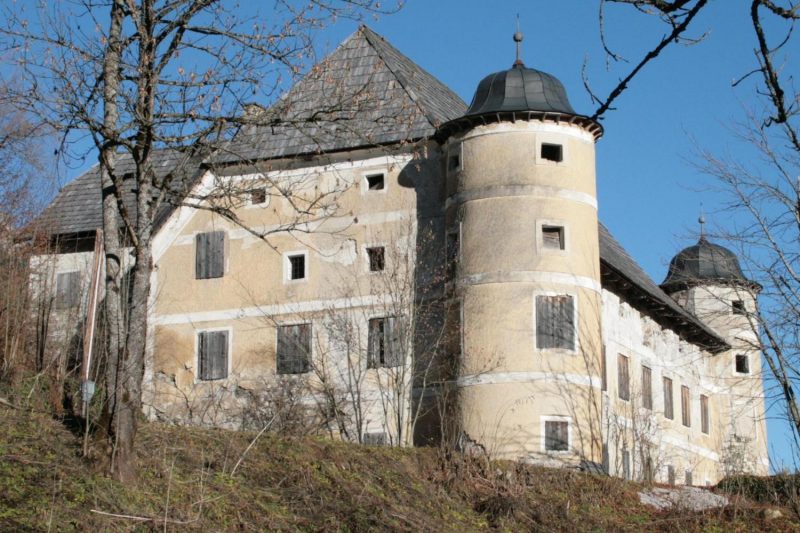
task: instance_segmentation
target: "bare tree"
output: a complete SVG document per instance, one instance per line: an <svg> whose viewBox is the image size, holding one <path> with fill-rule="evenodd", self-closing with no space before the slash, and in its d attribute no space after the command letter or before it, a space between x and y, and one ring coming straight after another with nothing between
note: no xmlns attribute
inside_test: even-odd
<svg viewBox="0 0 800 533"><path fill-rule="evenodd" d="M197 168L197 162L220 148L237 126L253 119L241 112L242 103L255 97L269 103L305 66L305 61L313 57L312 33L332 20L382 9L375 0L316 1L301 5L278 0L259 13L248 14L238 4L217 0L115 0L102 4L81 0L75 2L29 6L13 4L4 9L3 48L13 51L23 73L19 89L12 96L17 103L63 133L65 151L75 147L76 135L88 136L97 150L103 195L103 220L106 276L105 295L108 352L106 390L113 449L112 471L118 479L132 479L136 473L134 447L137 417L140 409L152 261L153 224L162 206L184 196L193 182L186 169ZM167 149L173 158L170 171L158 171L156 158ZM201 202L194 205L208 206L236 221L233 212L222 202Z"/></svg>

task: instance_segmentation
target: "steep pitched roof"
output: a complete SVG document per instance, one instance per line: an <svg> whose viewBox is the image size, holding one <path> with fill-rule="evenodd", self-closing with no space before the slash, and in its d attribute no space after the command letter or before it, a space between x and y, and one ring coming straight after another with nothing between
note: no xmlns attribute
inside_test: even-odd
<svg viewBox="0 0 800 533"><path fill-rule="evenodd" d="M91 232L103 227L99 165L95 165L63 188L52 203L46 208L33 224L33 229L51 235L77 234ZM171 173L175 173L172 183L172 193L162 205L156 217L156 223L160 225L166 218L200 172L198 161L188 160L186 154L173 150L159 150L153 154L153 162L156 176L162 178ZM133 174L134 164L129 154L121 154L116 161L116 171L123 176ZM135 196L133 190L134 181L127 178L124 182L125 189L123 195L126 204L135 217Z"/></svg>
<svg viewBox="0 0 800 533"><path fill-rule="evenodd" d="M696 317L681 307L653 281L610 233L603 224L599 224L599 237L602 286L619 295L632 306L650 317L658 323L673 330L686 340L703 347L714 353L728 349L727 343L717 334Z"/></svg>
<svg viewBox="0 0 800 533"><path fill-rule="evenodd" d="M296 84L274 105L258 117L258 125L246 127L236 135L231 143L215 157L214 163L231 163L352 149L421 139L432 136L439 125L463 115L467 106L452 90L401 53L383 38L365 26L362 26Z"/></svg>

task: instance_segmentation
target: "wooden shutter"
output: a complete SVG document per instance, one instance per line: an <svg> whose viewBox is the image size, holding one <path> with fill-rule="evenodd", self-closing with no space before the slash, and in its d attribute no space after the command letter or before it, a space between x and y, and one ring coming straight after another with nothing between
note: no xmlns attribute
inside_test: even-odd
<svg viewBox="0 0 800 533"><path fill-rule="evenodd" d="M220 231L214 232L200 233L196 235L196 279L209 279L222 277L224 273L224 241L225 233Z"/></svg>
<svg viewBox="0 0 800 533"><path fill-rule="evenodd" d="M618 395L621 400L629 400L630 398L629 365L629 358L620 354L618 356Z"/></svg>
<svg viewBox="0 0 800 533"><path fill-rule="evenodd" d="M227 377L228 359L228 331L207 331L199 333L199 378L202 380L210 380L223 379Z"/></svg>
<svg viewBox="0 0 800 533"><path fill-rule="evenodd" d="M79 304L80 296L80 274L77 270L72 272L58 273L56 279L56 290L55 307L58 309L67 309L75 307Z"/></svg>
<svg viewBox="0 0 800 533"><path fill-rule="evenodd" d="M668 484L671 485L675 485L675 471L673 466L668 464L667 468L668 478Z"/></svg>
<svg viewBox="0 0 800 533"><path fill-rule="evenodd" d="M709 412L708 397L704 395L700 395L701 419L701 431L706 434L710 433L709 432Z"/></svg>
<svg viewBox="0 0 800 533"><path fill-rule="evenodd" d="M537 348L542 349L546 349L555 347L555 329L554 312L552 298L547 296L537 296L536 301L536 330Z"/></svg>
<svg viewBox="0 0 800 533"><path fill-rule="evenodd" d="M282 326L278 327L278 350L276 360L278 374L298 374L308 372L310 368L311 336L311 324L298 324L300 325Z"/></svg>
<svg viewBox="0 0 800 533"><path fill-rule="evenodd" d="M374 318L369 320L368 329L368 368L377 368L381 365L384 354L385 347L384 330L385 325L383 318Z"/></svg>
<svg viewBox="0 0 800 533"><path fill-rule="evenodd" d="M553 298L557 301L556 326L556 347L570 350L574 350L574 304L572 296L558 296Z"/></svg>
<svg viewBox="0 0 800 533"><path fill-rule="evenodd" d="M670 419L674 418L673 402L672 379L665 377L663 379L664 409L664 414L665 418Z"/></svg>
<svg viewBox="0 0 800 533"><path fill-rule="evenodd" d="M691 426L690 401L690 392L688 386L681 386L681 396L682 418L682 422L684 426L689 427Z"/></svg>
<svg viewBox="0 0 800 533"><path fill-rule="evenodd" d="M648 409L652 409L652 405L653 401L652 396L652 373L650 367L642 366L642 403L644 407Z"/></svg>
<svg viewBox="0 0 800 533"><path fill-rule="evenodd" d="M405 356L404 343L405 339L404 335L405 331L404 321L402 317L386 317L386 323L385 332L387 344L385 366L392 367L399 366L404 363Z"/></svg>

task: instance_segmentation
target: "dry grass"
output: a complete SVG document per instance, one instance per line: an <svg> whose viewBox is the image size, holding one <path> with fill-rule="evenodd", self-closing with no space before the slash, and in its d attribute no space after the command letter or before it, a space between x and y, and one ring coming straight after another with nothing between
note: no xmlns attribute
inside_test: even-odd
<svg viewBox="0 0 800 533"><path fill-rule="evenodd" d="M660 512L638 504L637 485L610 478L472 459L431 449L397 449L365 447L310 438L295 439L264 435L247 455L234 476L231 472L253 435L217 430L177 428L158 424L142 424L139 443L141 474L137 483L125 487L105 477L102 461L81 459L78 439L58 422L44 415L26 413L0 407L0 423L5 430L0 437L0 531L84 530L121 531L207 530L212 531L314 530L467 531L497 528L502 530L563 531L651 530L718 531L791 530L800 527L786 508L781 519L766 521L760 508L740 499L735 507L706 513Z"/></svg>

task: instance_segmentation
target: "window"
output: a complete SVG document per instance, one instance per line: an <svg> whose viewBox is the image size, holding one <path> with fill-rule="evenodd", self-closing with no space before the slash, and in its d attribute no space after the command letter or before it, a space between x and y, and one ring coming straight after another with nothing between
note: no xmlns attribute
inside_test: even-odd
<svg viewBox="0 0 800 533"><path fill-rule="evenodd" d="M387 443L387 437L386 433L380 432L368 432L363 434L362 440L363 444L367 445L376 446L385 446Z"/></svg>
<svg viewBox="0 0 800 533"><path fill-rule="evenodd" d="M627 480L631 480L631 472L630 453L627 448L623 448L621 455L622 455L621 459L622 465L622 477Z"/></svg>
<svg viewBox="0 0 800 533"><path fill-rule="evenodd" d="M545 422L545 450L550 451L568 451L569 447L569 421L547 420Z"/></svg>
<svg viewBox="0 0 800 533"><path fill-rule="evenodd" d="M608 384L607 381L607 365L606 348L607 347L603 346L601 352L601 391L607 391Z"/></svg>
<svg viewBox="0 0 800 533"><path fill-rule="evenodd" d="M543 249L556 250L565 250L564 229L562 226L555 226L543 225L541 230L542 236L542 245Z"/></svg>
<svg viewBox="0 0 800 533"><path fill-rule="evenodd" d="M671 485L675 485L675 483L676 479L674 466L668 464L667 468L667 472L668 484Z"/></svg>
<svg viewBox="0 0 800 533"><path fill-rule="evenodd" d="M267 197L265 188L257 188L249 190L249 200L251 205L257 205L266 203Z"/></svg>
<svg viewBox="0 0 800 533"><path fill-rule="evenodd" d="M224 272L224 262L225 258L224 253L225 233L220 231L212 232L202 233L196 234L196 279L209 279L222 277Z"/></svg>
<svg viewBox="0 0 800 533"><path fill-rule="evenodd" d="M663 380L664 409L664 417L671 420L674 419L673 398L673 384L671 378L664 377Z"/></svg>
<svg viewBox="0 0 800 533"><path fill-rule="evenodd" d="M689 486L693 485L693 478L692 471L690 470L686 470L685 473L685 486Z"/></svg>
<svg viewBox="0 0 800 533"><path fill-rule="evenodd" d="M690 401L690 391L687 386L683 385L681 388L681 397L682 419L682 424L687 427L691 427L691 414L690 410L691 406Z"/></svg>
<svg viewBox="0 0 800 533"><path fill-rule="evenodd" d="M368 368L393 367L402 365L404 360L403 342L401 320L395 317L370 318L368 332Z"/></svg>
<svg viewBox="0 0 800 533"><path fill-rule="evenodd" d="M563 159L563 148L561 144L542 143L541 148L540 154L542 159L551 161L556 162L561 162Z"/></svg>
<svg viewBox="0 0 800 533"><path fill-rule="evenodd" d="M737 373L744 374L749 374L749 359L747 355L743 354L737 354L735 357L735 368Z"/></svg>
<svg viewBox="0 0 800 533"><path fill-rule="evenodd" d="M306 257L304 253L299 254L292 254L287 256L288 264L288 280L301 280L306 278Z"/></svg>
<svg viewBox="0 0 800 533"><path fill-rule="evenodd" d="M372 174L365 177L367 183L367 187L369 191L384 190L385 184L384 173L378 174Z"/></svg>
<svg viewBox="0 0 800 533"><path fill-rule="evenodd" d="M709 434L709 416L708 397L704 395L700 395L701 426L701 431L705 434Z"/></svg>
<svg viewBox="0 0 800 533"><path fill-rule="evenodd" d="M618 356L618 394L619 398L626 401L630 399L629 365L629 358L620 354Z"/></svg>
<svg viewBox="0 0 800 533"><path fill-rule="evenodd" d="M277 352L276 356L277 370L277 374L299 374L308 372L310 368L311 344L311 324L307 323L303 324L279 326L277 332Z"/></svg>
<svg viewBox="0 0 800 533"><path fill-rule="evenodd" d="M460 162L460 156L457 154L451 154L448 159L448 171L458 171L461 165Z"/></svg>
<svg viewBox="0 0 800 533"><path fill-rule="evenodd" d="M652 372L650 368L646 366L642 366L642 405L646 408L652 410L653 406L652 387Z"/></svg>
<svg viewBox="0 0 800 533"><path fill-rule="evenodd" d="M536 348L541 349L565 349L573 351L575 349L574 316L574 304L573 297L568 295L549 296L539 295L536 299Z"/></svg>
<svg viewBox="0 0 800 533"><path fill-rule="evenodd" d="M367 248L367 253L369 264L369 270L372 272L376 272L383 271L385 266L385 248L381 246L382 247L371 247Z"/></svg>
<svg viewBox="0 0 800 533"><path fill-rule="evenodd" d="M55 300L54 304L56 309L70 309L78 306L80 301L80 273L77 271L70 272L58 273L56 277L56 281Z"/></svg>
<svg viewBox="0 0 800 533"><path fill-rule="evenodd" d="M744 301L740 300L733 300L732 303L732 310L733 314L740 315L746 315L746 310L745 306Z"/></svg>
<svg viewBox="0 0 800 533"><path fill-rule="evenodd" d="M228 345L229 333L226 329L222 331L202 331L198 333L198 368L199 366L198 379L206 381L222 379L227 378L228 372Z"/></svg>

